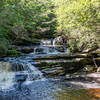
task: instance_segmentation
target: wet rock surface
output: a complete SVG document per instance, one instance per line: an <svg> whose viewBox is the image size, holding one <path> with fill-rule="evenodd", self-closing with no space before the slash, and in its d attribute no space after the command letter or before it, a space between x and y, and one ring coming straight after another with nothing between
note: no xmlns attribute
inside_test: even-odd
<svg viewBox="0 0 100 100"><path fill-rule="evenodd" d="M34 52L34 46L21 46L11 45L13 46L9 46L9 50L14 50L18 51L22 53L29 53Z"/></svg>
<svg viewBox="0 0 100 100"><path fill-rule="evenodd" d="M63 68L61 67L53 67L55 68L50 68L42 70L43 73L49 77L62 76L66 73L65 72Z"/></svg>
<svg viewBox="0 0 100 100"><path fill-rule="evenodd" d="M23 53L29 53L34 52L34 47L25 47L19 50L19 51Z"/></svg>
<svg viewBox="0 0 100 100"><path fill-rule="evenodd" d="M43 48L39 47L41 48L35 48L34 52L37 54L46 54L48 52L45 52Z"/></svg>
<svg viewBox="0 0 100 100"><path fill-rule="evenodd" d="M76 100L74 99L81 100L90 100L94 99L95 100L92 95L89 94L88 89L93 88L100 88L100 73L87 74L88 72L92 72L93 70L93 66L92 56L95 55L94 53L90 54L85 53L72 55L67 55L68 52L65 52L62 47L58 50L54 50L56 49L52 47L47 48L49 47L42 46L37 47L34 51L34 47L29 47L15 46L16 50L20 51L27 54L21 57L10 57L2 59L1 58L0 67L0 100ZM94 56L96 62L99 66L99 56ZM39 48L42 47L43 51Z"/></svg>
<svg viewBox="0 0 100 100"><path fill-rule="evenodd" d="M65 50L65 48L63 47L56 47L56 51L57 50L60 52L64 52Z"/></svg>
<svg viewBox="0 0 100 100"><path fill-rule="evenodd" d="M24 64L16 63L4 62L2 62L0 66L1 68L1 70L3 70L7 72L11 72L11 71L15 72L18 71L24 71L25 69L23 65Z"/></svg>
<svg viewBox="0 0 100 100"><path fill-rule="evenodd" d="M18 74L20 75L16 75L14 80L17 82L22 82L26 81L27 77L27 75L25 74Z"/></svg>

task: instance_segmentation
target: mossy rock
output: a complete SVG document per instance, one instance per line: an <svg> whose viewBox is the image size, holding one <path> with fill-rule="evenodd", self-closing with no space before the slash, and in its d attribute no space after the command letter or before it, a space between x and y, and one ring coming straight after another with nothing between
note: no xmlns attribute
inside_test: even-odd
<svg viewBox="0 0 100 100"><path fill-rule="evenodd" d="M7 52L7 56L20 56L20 53L18 51L14 50L8 50Z"/></svg>

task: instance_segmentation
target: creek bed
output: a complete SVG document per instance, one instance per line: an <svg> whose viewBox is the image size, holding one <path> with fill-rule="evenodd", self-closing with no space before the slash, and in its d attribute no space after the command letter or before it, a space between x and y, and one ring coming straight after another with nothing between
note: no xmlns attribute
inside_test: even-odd
<svg viewBox="0 0 100 100"><path fill-rule="evenodd" d="M68 80L63 78L64 76L48 78L49 77L45 77L41 70L37 69L40 68L37 66L36 68L36 63L38 62L34 62L33 59L34 58L38 56L43 57L48 54L37 54L37 55L33 53L31 53L21 57L9 57L2 59L1 58L0 65L0 100L100 100L100 88L99 84L97 85L95 81L89 82L88 81L86 85L86 81L82 80ZM62 64L66 63L66 60L59 59L57 63L62 63ZM41 63L44 63L44 61L42 62L41 60ZM45 67L43 66L42 66L43 68ZM53 54L54 56L54 51ZM2 63L3 61L3 65ZM56 53L57 55L57 52ZM68 63L68 60L67 61Z"/></svg>

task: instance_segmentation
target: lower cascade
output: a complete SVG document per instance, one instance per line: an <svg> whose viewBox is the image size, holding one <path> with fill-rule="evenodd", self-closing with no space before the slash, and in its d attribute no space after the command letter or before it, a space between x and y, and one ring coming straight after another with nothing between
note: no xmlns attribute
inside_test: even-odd
<svg viewBox="0 0 100 100"><path fill-rule="evenodd" d="M100 88L99 81L100 83L100 81L97 76L97 83L92 80L91 78L96 75L98 76L99 74L100 73L96 74L91 75L91 74L86 77L82 74L83 75L72 75L68 74L68 75L65 73L66 69L72 70L73 67L71 67L72 60L69 60L63 59L62 55L66 55L68 54L68 50L67 48L47 46L48 45L44 46L43 45L42 43L40 46L36 47L34 52L22 56L16 57L7 57L3 58L0 62L0 100L76 100L92 100L93 96L89 94L92 91L98 91L96 90L91 90L91 87ZM56 59L49 59L47 58L52 58L54 57ZM58 59L56 57L56 54L58 58L60 57L62 58ZM68 67L66 67L66 62L67 64ZM40 60L44 58L44 60ZM68 64L69 62L69 66Z"/></svg>
<svg viewBox="0 0 100 100"><path fill-rule="evenodd" d="M11 75L10 76L7 80L11 79L10 78L14 81L14 80L19 81L23 81L28 80L29 81L36 80L44 78L42 73L33 65L29 63L26 63L26 64L15 62L17 63L9 62L3 62L0 64L1 74L3 73L7 74L7 76ZM6 80L4 79L3 79L1 80ZM0 78L2 78L1 76Z"/></svg>
<svg viewBox="0 0 100 100"><path fill-rule="evenodd" d="M32 64L34 63L33 61L28 59L28 61L26 56L25 58L24 56L23 61L21 57L11 57L13 58L8 57L10 58L5 58L4 60L0 62L0 100L54 100L53 94L54 94L56 88L52 82L48 82L50 81L44 77L42 72L37 69L39 68L37 68Z"/></svg>

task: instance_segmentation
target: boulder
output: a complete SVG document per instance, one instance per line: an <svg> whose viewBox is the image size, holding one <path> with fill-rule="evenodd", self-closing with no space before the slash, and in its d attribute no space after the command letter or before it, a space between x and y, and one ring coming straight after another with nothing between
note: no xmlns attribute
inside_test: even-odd
<svg viewBox="0 0 100 100"><path fill-rule="evenodd" d="M34 48L32 47L33 48L29 47L25 47L21 49L20 52L25 53L29 53L34 52Z"/></svg>
<svg viewBox="0 0 100 100"><path fill-rule="evenodd" d="M13 79L17 82L24 82L26 80L27 76L28 75L22 74L18 74L20 75L15 75L15 79Z"/></svg>
<svg viewBox="0 0 100 100"><path fill-rule="evenodd" d="M56 47L56 50L60 52L64 52L65 51L64 47Z"/></svg>
<svg viewBox="0 0 100 100"><path fill-rule="evenodd" d="M39 54L46 54L46 51L45 53L44 48L35 48L34 53Z"/></svg>

